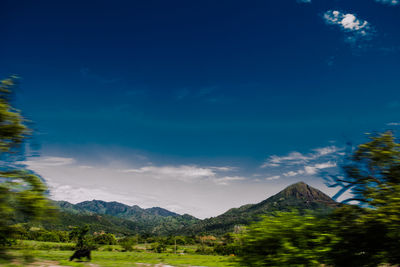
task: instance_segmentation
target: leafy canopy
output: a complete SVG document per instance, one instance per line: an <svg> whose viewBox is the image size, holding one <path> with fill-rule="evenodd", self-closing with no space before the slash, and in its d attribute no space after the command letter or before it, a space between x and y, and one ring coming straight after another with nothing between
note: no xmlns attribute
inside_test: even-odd
<svg viewBox="0 0 400 267"><path fill-rule="evenodd" d="M0 81L0 249L4 249L4 247L12 242L16 229L15 222L23 222L37 220L47 216L51 215L52 208L49 203L45 195L46 187L38 176L18 165L15 161L15 155L21 153L20 149L22 145L31 132L26 125L26 121L21 114L21 112L12 106L13 87L14 89L17 76L11 76L10 78Z"/></svg>

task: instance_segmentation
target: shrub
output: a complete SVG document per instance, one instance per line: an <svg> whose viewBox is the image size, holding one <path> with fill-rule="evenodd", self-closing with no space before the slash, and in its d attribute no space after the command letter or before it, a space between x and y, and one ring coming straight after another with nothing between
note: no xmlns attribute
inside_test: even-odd
<svg viewBox="0 0 400 267"><path fill-rule="evenodd" d="M136 245L136 240L134 238L130 237L125 237L118 242L121 247L122 247L124 251L133 251L133 246Z"/></svg>

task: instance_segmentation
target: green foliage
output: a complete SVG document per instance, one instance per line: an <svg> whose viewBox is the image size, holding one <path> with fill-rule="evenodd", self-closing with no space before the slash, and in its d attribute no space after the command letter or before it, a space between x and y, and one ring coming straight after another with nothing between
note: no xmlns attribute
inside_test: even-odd
<svg viewBox="0 0 400 267"><path fill-rule="evenodd" d="M240 254L241 250L241 242L237 242L239 241L238 236L231 233L226 233L222 238L222 242L217 243L214 248L214 252L220 255L236 255Z"/></svg>
<svg viewBox="0 0 400 267"><path fill-rule="evenodd" d="M22 116L20 111L14 108L11 104L13 89L17 77L13 76L0 82L0 181L0 250L4 250L5 246L9 245L18 233L13 225L18 221L32 221L50 217L54 210L48 201L45 195L46 188L38 176L22 168L15 162L16 156L22 154L19 149L21 145L31 132L25 124L26 121Z"/></svg>
<svg viewBox="0 0 400 267"><path fill-rule="evenodd" d="M115 236L116 235L114 235L110 233L103 233L101 234L95 235L94 240L94 241L96 244L107 245L113 245L117 244L117 240Z"/></svg>
<svg viewBox="0 0 400 267"><path fill-rule="evenodd" d="M160 243L156 242L151 244L151 250L152 250L158 253L161 253L166 251L167 245L163 242Z"/></svg>
<svg viewBox="0 0 400 267"><path fill-rule="evenodd" d="M324 262L324 258L330 250L329 245L336 238L328 232L324 225L325 220L316 217L310 214L301 215L297 212L279 212L272 216L267 216L261 221L253 224L247 228L240 238L241 248L238 259L239 263L245 266L319 266Z"/></svg>
<svg viewBox="0 0 400 267"><path fill-rule="evenodd" d="M124 251L133 251L134 249L134 247L137 243L136 238L130 237L126 237L118 241L118 244L122 247Z"/></svg>
<svg viewBox="0 0 400 267"><path fill-rule="evenodd" d="M350 162L344 166L345 177L331 177L331 186L341 187L340 193L350 189L355 196L346 201L357 201L365 208L349 207L344 207L336 212L332 221L336 224L335 231L340 240L335 247L335 252L332 258L334 264L339 265L345 263L354 263L359 266L377 266L382 263L400 264L400 255L399 251L400 243L400 146L390 131L370 137L370 142L359 145L350 158Z"/></svg>
<svg viewBox="0 0 400 267"><path fill-rule="evenodd" d="M70 232L69 236L70 240L76 240L76 245L75 249L78 250L88 249L91 250L96 248L95 242L94 242L93 238L89 235L88 234L90 229L88 225L86 225L82 227L76 227Z"/></svg>
<svg viewBox="0 0 400 267"><path fill-rule="evenodd" d="M398 187L400 183L400 144L396 143L394 136L390 131L370 137L369 142L360 145L349 158L349 162L343 167L344 171L345 177L339 176L330 177L330 187L340 187L339 195L347 190L351 190L354 197L347 199L346 202L357 201L368 206L378 207L387 206L387 201L391 201L398 196Z"/></svg>
<svg viewBox="0 0 400 267"><path fill-rule="evenodd" d="M62 250L71 251L75 249L75 245L74 243L70 243L50 242L38 241L26 240L22 240L24 241L19 241L16 245L17 249L30 250Z"/></svg>

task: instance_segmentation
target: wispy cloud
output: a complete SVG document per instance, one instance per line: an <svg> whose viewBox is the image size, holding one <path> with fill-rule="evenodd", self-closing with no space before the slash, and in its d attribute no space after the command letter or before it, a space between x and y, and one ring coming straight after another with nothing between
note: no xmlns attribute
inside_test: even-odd
<svg viewBox="0 0 400 267"><path fill-rule="evenodd" d="M134 169L128 169L120 170L120 172L127 173L133 173L146 175L150 176L155 179L164 179L179 180L183 181L188 182L195 180L207 178L216 176L216 172L209 168L198 167L196 166L183 165L181 166L160 166L162 167L154 166L147 166Z"/></svg>
<svg viewBox="0 0 400 267"><path fill-rule="evenodd" d="M179 166L146 166L138 168L130 169L123 169L118 171L124 173L128 173L140 175L148 177L152 179L177 180L188 183L192 182L208 180L213 182L218 185L226 185L230 182L236 181L245 180L246 178L238 176L224 176L219 173L236 171L238 168L229 166L215 167L201 167L193 165L181 165Z"/></svg>
<svg viewBox="0 0 400 267"><path fill-rule="evenodd" d="M212 180L218 185L227 185L231 182L236 181L243 181L247 179L245 177L237 176L225 176L227 177L217 178Z"/></svg>
<svg viewBox="0 0 400 267"><path fill-rule="evenodd" d="M276 180L281 178L280 175L276 175L274 176L266 177L265 180L269 181Z"/></svg>
<svg viewBox="0 0 400 267"><path fill-rule="evenodd" d="M310 3L313 1L309 0L297 0L298 3Z"/></svg>
<svg viewBox="0 0 400 267"><path fill-rule="evenodd" d="M283 163L287 164L292 165L303 163L311 158L302 154L298 152L292 152L285 156L280 156L274 155L270 156L267 160L261 167L261 168L272 167L276 167L281 166L279 165Z"/></svg>
<svg viewBox="0 0 400 267"><path fill-rule="evenodd" d="M56 167L60 166L69 165L75 163L75 159L71 158L63 157L42 157L44 158L39 158L30 160L23 162L25 164L31 167L37 168L46 167Z"/></svg>
<svg viewBox="0 0 400 267"><path fill-rule="evenodd" d="M336 163L332 162L326 162L324 163L319 163L312 165L306 166L304 167L304 171L306 174L313 175L317 174L318 171L323 169L336 167L337 165Z"/></svg>
<svg viewBox="0 0 400 267"><path fill-rule="evenodd" d="M281 165L281 164L288 165L297 165L307 163L308 161L317 159L324 156L338 152L341 149L335 146L326 146L328 147L317 148L312 150L313 152L312 153L304 154L301 153L296 151L290 152L288 155L284 156L271 155L261 166L261 168L272 167L277 167Z"/></svg>
<svg viewBox="0 0 400 267"><path fill-rule="evenodd" d="M390 123L385 124L388 126L400 126L400 122L392 122Z"/></svg>
<svg viewBox="0 0 400 267"><path fill-rule="evenodd" d="M338 26L346 35L346 39L345 40L351 43L354 43L361 39L370 39L373 34L373 29L368 21L357 18L355 14L347 13L348 14L335 10L330 10L325 12L323 16L324 19L327 24L334 25Z"/></svg>
<svg viewBox="0 0 400 267"><path fill-rule="evenodd" d="M400 4L400 0L375 0L375 2L376 2L389 5L394 5L392 6Z"/></svg>
<svg viewBox="0 0 400 267"><path fill-rule="evenodd" d="M313 149L316 153L317 154L314 154L313 158L315 158L331 154L338 152L338 151L342 149L337 148L339 147L333 146L329 146L325 147Z"/></svg>
<svg viewBox="0 0 400 267"><path fill-rule="evenodd" d="M283 177L294 177L300 175L314 175L318 174L320 170L337 167L337 162L343 154L343 149L336 146L327 146L323 147L314 149L313 148L311 153L303 154L299 152L294 151L285 156L280 156L274 155L269 157L260 167L263 168L268 168L268 171L274 172L274 176L266 178L266 180L271 180L278 179L281 177L276 173L280 173Z"/></svg>
<svg viewBox="0 0 400 267"><path fill-rule="evenodd" d="M295 176L300 174L304 174L304 171L303 170L300 170L296 171L291 171L283 173L284 176L289 177Z"/></svg>

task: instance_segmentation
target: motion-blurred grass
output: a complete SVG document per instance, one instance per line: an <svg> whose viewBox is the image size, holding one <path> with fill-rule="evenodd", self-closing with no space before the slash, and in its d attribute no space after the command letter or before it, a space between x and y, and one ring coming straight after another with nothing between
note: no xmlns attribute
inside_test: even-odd
<svg viewBox="0 0 400 267"><path fill-rule="evenodd" d="M93 264L96 266L115 267L138 266L136 263L155 264L163 264L175 266L199 266L218 267L233 266L233 257L210 255L162 253L157 253L145 251L140 249L132 252L121 252L119 245L111 246L102 246L96 251L92 251L92 261L88 262L72 262L68 261L69 257L73 254L73 248L74 244L70 243L40 242L36 241L19 241L18 249L14 249L9 252L17 259L13 262L0 264L0 266L25 266L29 263L23 261L28 255L34 262L38 263L42 261L52 261L57 262L61 265L66 266L91 266L88 264ZM185 248L185 246L181 246L179 251L188 250L193 251L192 247Z"/></svg>

